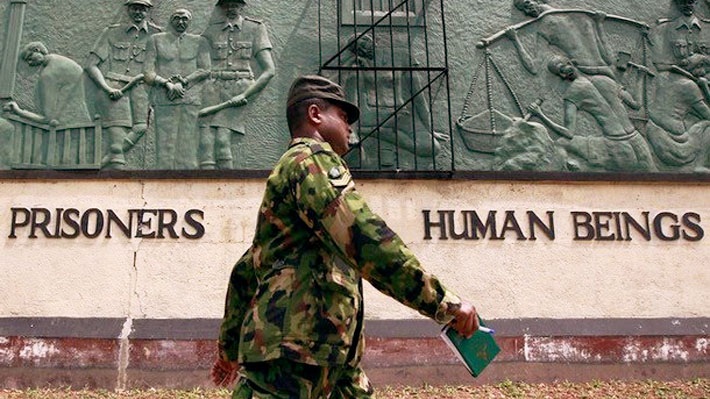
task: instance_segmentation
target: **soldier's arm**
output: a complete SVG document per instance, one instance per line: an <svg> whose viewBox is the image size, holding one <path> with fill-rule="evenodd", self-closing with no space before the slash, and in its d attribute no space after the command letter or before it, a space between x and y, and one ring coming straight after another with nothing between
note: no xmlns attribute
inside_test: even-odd
<svg viewBox="0 0 710 399"><path fill-rule="evenodd" d="M252 85L237 96L249 100L253 96L262 91L268 84L275 75L276 70L272 55L272 46L267 33L265 25L259 22L252 45L254 53L253 57L258 65L261 72Z"/></svg>
<svg viewBox="0 0 710 399"><path fill-rule="evenodd" d="M220 356L227 361L236 361L238 357L238 348L240 337L241 326L247 310L254 295L257 287L257 282L253 266L252 252L250 247L242 256L233 268L230 277L225 302L224 314L220 328L219 341Z"/></svg>
<svg viewBox="0 0 710 399"><path fill-rule="evenodd" d="M108 95L113 97L117 96L118 89L115 89L108 85L99 67L110 56L109 51L110 44L107 36L110 34L110 27L104 30L97 41L89 55L85 66L85 70L88 76L94 81L96 85Z"/></svg>
<svg viewBox="0 0 710 399"><path fill-rule="evenodd" d="M255 56L257 62L262 71L253 84L238 96L247 99L261 92L275 75L275 67L270 49L265 49L258 52Z"/></svg>
<svg viewBox="0 0 710 399"><path fill-rule="evenodd" d="M315 233L323 243L359 272L378 290L442 324L450 323L462 308L462 301L453 293L445 288L438 278L424 270L417 259L396 233L390 229L382 219L370 210L365 201L354 188L354 183L340 158L330 153L320 153L312 156L301 163L302 171L296 191L300 216L308 226L312 226ZM471 322L471 306L460 318Z"/></svg>

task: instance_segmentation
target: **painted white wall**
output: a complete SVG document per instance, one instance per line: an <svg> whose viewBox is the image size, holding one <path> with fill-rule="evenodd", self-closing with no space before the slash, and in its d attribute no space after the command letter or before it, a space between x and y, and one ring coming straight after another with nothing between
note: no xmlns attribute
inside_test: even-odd
<svg viewBox="0 0 710 399"><path fill-rule="evenodd" d="M624 211L636 216L647 210L653 215L665 211L680 215L693 211L701 216L700 226L710 234L710 198L707 184L634 183L508 182L419 180L415 181L361 180L357 184L373 210L381 214L420 258L427 269L439 276L450 288L471 300L485 318L672 317L710 317L707 289L710 284L710 236L698 242L645 240L636 235L632 241L574 241L570 211ZM232 265L250 243L263 188L264 180L186 180L176 181L148 180L71 181L7 180L0 182L0 317L120 317L143 318L220 318L226 283ZM201 239L129 239L117 234L112 239L79 237L74 239L27 238L28 230L18 230L18 239L9 238L12 207L33 208L113 209L119 216L129 209L175 209L180 215L191 208L204 211L205 236ZM490 210L515 210L525 231L524 213L529 209L542 216L549 210L555 212L556 239L552 242L540 234L537 241L519 241L510 233L504 241L444 240L424 240L423 210L475 210L482 216ZM410 319L417 315L367 286L367 317L371 319Z"/></svg>

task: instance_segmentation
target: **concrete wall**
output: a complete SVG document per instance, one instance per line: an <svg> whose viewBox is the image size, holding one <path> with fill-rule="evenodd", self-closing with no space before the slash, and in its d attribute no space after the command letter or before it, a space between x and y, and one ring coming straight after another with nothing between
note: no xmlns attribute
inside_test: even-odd
<svg viewBox="0 0 710 399"><path fill-rule="evenodd" d="M604 377L621 371L607 370L605 364L631 364L621 376L645 377L651 364L660 376L707 375L708 306L705 293L708 282L707 216L710 212L706 183L523 182L466 180L361 180L358 185L374 210L383 216L413 249L428 270L440 276L449 287L475 303L484 318L497 328L504 352L487 377L491 380L513 376L528 379L573 378L581 374L549 369L562 362L601 368L582 375ZM23 386L36 382L35 367L49 367L54 371L39 380L54 382L65 380L108 386L123 386L205 384L206 370L214 353L214 342L230 267L249 244L263 185L262 179L225 181L203 180L166 181L152 180L3 181L0 208L2 247L0 298L2 305L0 360L9 372L6 385ZM372 343L365 361L379 383L464 382L466 375L436 337L436 326L367 285L366 302L367 333ZM71 236L77 229L64 219L56 231L56 215L73 208L91 220L83 231L95 235L97 214L112 211L127 224L131 209L144 209L142 235L155 238L137 237L137 213L129 238L112 223L111 238L106 238L108 221L98 237L49 238L59 231ZM494 210L499 240L490 231L458 239L434 224L454 210L455 232L463 235L467 212L475 211L483 221ZM593 228L597 237L617 236L615 215L625 212L643 225L645 211L650 215L649 240L622 221L621 240L585 239ZM549 229L554 223L554 240L537 225L533 241L527 213L532 210ZM179 238L170 238L170 229L159 229L159 210L163 210L165 225L172 225ZM590 225L572 212L597 213L600 226L593 218ZM97 366L112 376L100 379L86 370ZM184 238L198 233L197 225L204 226L204 235L197 239ZM188 223L184 215L192 209L201 210ZM51 220L43 231L45 213L39 209L49 209ZM166 210L174 210L178 217L173 224ZM423 211L429 211L429 240ZM422 363L439 371L422 372ZM32 215L25 227L26 209ZM435 377L444 371L448 378ZM71 213L69 220L81 220Z"/></svg>

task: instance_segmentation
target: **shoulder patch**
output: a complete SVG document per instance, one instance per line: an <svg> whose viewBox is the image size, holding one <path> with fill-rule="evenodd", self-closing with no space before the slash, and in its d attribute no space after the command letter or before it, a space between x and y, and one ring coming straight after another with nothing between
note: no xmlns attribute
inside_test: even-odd
<svg viewBox="0 0 710 399"><path fill-rule="evenodd" d="M352 182L352 177L349 171L345 167L341 166L333 166L328 172L328 177L332 185L337 188L342 189L348 187Z"/></svg>

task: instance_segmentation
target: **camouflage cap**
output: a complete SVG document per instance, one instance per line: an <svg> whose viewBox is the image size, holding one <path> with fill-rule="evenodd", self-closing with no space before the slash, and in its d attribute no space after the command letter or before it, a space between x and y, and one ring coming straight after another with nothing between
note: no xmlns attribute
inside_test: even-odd
<svg viewBox="0 0 710 399"><path fill-rule="evenodd" d="M289 91L287 103L287 108L301 101L308 99L315 98L323 99L336 104L344 109L347 114L349 125L355 122L359 119L360 113L358 106L346 100L344 89L339 85L324 77L317 75L306 75L297 78L293 83Z"/></svg>
<svg viewBox="0 0 710 399"><path fill-rule="evenodd" d="M152 0L127 0L124 4L125 6L136 5L142 5L151 8L153 7Z"/></svg>

